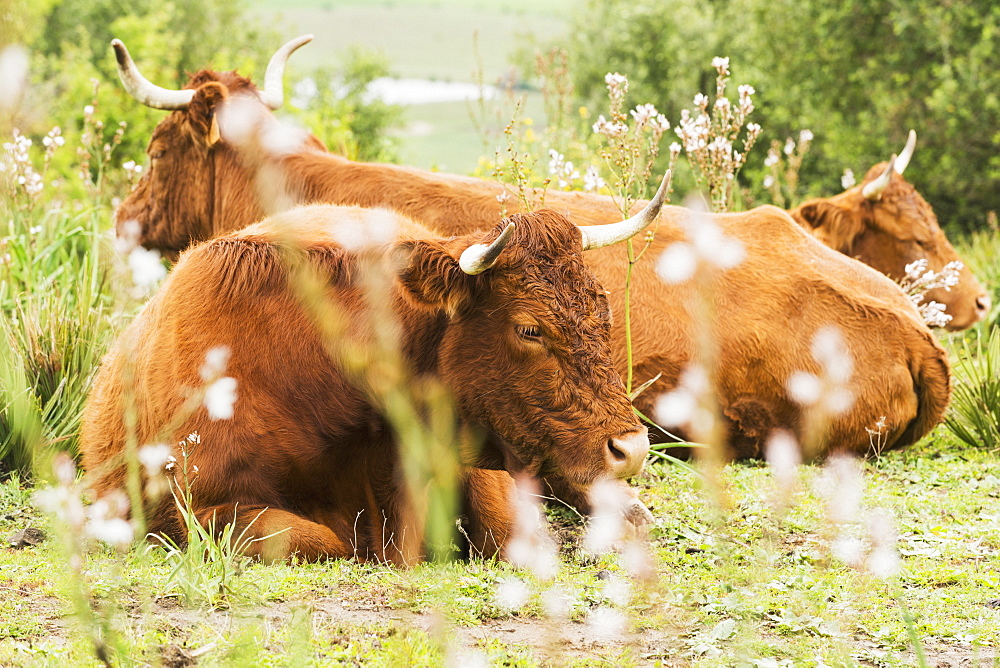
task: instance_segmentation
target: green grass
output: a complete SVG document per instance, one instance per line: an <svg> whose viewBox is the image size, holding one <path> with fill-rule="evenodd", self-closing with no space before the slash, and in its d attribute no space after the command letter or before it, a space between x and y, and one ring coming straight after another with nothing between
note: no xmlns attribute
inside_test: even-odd
<svg viewBox="0 0 1000 668"><path fill-rule="evenodd" d="M546 657L587 665L644 665L654 658L706 666L748 665L767 658L805 666L820 658L830 665L914 666L914 655L902 610L905 604L930 663L948 656L993 656L991 648L1000 647L1000 611L991 604L1000 585L1000 542L995 531L1000 493L1000 462L990 453L965 449L942 428L918 446L865 465L864 515L877 508L895 516L903 562L899 577L881 580L830 557L830 528L814 485L822 469L809 465L800 472L801 489L785 512L771 506L773 481L765 467L752 464L729 465L721 474L732 501L722 512L708 499L695 475L657 464L638 482L657 520L651 543L657 560L656 579L622 608L630 622L629 632L607 645L589 642L584 621L589 610L608 603L601 571L621 572L611 557L595 560L577 549L578 527L567 514L549 513L565 538L561 571L553 583L541 583L505 564L493 562L427 564L408 570L340 561L318 564L250 565L240 576L245 600L224 610L185 605L171 592L169 559L139 544L125 557L104 549L91 554L84 570L95 600L122 606L114 618L133 662L156 662L166 646L186 653L209 648L198 656L200 665L301 665L299 659L329 666L356 661L366 665L442 665L447 652L481 653L500 665L540 665ZM0 597L0 623L7 632L0 641L0 662L51 664L86 661L90 649L59 623L71 610L64 593L62 554L52 542L0 556L0 571L17 597ZM519 575L533 587L532 599L515 612L502 609L494 598L498 581ZM555 622L545 617L539 594L555 584L565 589L572 600L570 622ZM24 504L26 491L14 480L0 487L0 498L7 509Z"/></svg>

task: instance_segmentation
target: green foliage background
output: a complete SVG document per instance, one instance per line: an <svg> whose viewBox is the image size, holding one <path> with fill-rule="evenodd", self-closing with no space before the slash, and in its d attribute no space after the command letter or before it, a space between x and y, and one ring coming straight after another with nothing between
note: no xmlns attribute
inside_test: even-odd
<svg viewBox="0 0 1000 668"><path fill-rule="evenodd" d="M712 93L714 73L708 66L713 56L730 56L734 85L748 83L758 90L753 120L763 126L762 146L810 128L817 138L801 172L801 196L828 196L842 190L839 176L850 167L859 179L870 166L901 150L910 128L918 132L918 148L906 175L933 205L943 224L967 230L984 226L988 212L1000 209L1000 70L996 66L1000 45L1000 5L989 0L895 0L804 2L797 0L673 0L591 0L574 15L568 43L576 86L583 98L595 100L603 96L603 75L610 70L628 74L634 102L652 102L674 120L696 91ZM761 202L761 166L766 150L753 151L743 179Z"/></svg>

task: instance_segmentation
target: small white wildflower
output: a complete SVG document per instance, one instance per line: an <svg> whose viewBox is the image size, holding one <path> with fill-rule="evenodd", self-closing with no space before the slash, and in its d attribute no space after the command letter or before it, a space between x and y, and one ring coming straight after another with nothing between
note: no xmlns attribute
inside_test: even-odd
<svg viewBox="0 0 1000 668"><path fill-rule="evenodd" d="M778 164L780 160L780 156L773 150L769 150L767 156L764 161L764 165L768 167L772 167Z"/></svg>
<svg viewBox="0 0 1000 668"><path fill-rule="evenodd" d="M86 117L90 117L94 112L94 107L91 105L86 105L83 110L84 116Z"/></svg>
<svg viewBox="0 0 1000 668"><path fill-rule="evenodd" d="M845 168L841 180L842 187L846 190L856 185L856 180L853 171L849 168Z"/></svg>
<svg viewBox="0 0 1000 668"><path fill-rule="evenodd" d="M865 568L874 576L883 579L893 577L899 573L901 562L897 547L897 532L891 515L884 511L877 511L870 516L868 523L868 539L872 546Z"/></svg>
<svg viewBox="0 0 1000 668"><path fill-rule="evenodd" d="M697 269L698 259L693 246L684 242L675 242L666 248L657 262L656 273L663 281L669 284L678 284L686 281L693 277Z"/></svg>
<svg viewBox="0 0 1000 668"><path fill-rule="evenodd" d="M800 131L799 138L800 143L807 143L812 141L814 137L813 133L808 129L804 129Z"/></svg>
<svg viewBox="0 0 1000 668"><path fill-rule="evenodd" d="M234 413L234 404L237 398L236 388L238 383L233 377L221 377L207 387L205 391L204 404L212 420L231 419Z"/></svg>
<svg viewBox="0 0 1000 668"><path fill-rule="evenodd" d="M730 61L729 57L714 57L712 61L712 67L718 70L722 74L728 74Z"/></svg>
<svg viewBox="0 0 1000 668"><path fill-rule="evenodd" d="M200 374L203 381L208 382L220 377L225 372L231 353L231 349L227 346L222 345L213 347L206 352L205 361L200 370Z"/></svg>
<svg viewBox="0 0 1000 668"><path fill-rule="evenodd" d="M620 639L626 629L627 621L624 614L620 611L609 607L602 606L591 610L587 617L587 625L589 633L599 640L607 641L613 639Z"/></svg>
<svg viewBox="0 0 1000 668"><path fill-rule="evenodd" d="M176 467L177 461L175 457L171 455L167 457L164 466L164 470L169 472L173 471Z"/></svg>
<svg viewBox="0 0 1000 668"><path fill-rule="evenodd" d="M789 378L786 385L789 395L796 403L805 406L811 406L817 403L820 398L822 391L822 385L820 380L816 375L802 371L795 371Z"/></svg>
<svg viewBox="0 0 1000 668"><path fill-rule="evenodd" d="M694 106L699 107L706 107L710 99L704 94L699 92L694 96L693 101ZM682 113L682 119L686 115Z"/></svg>
<svg viewBox="0 0 1000 668"><path fill-rule="evenodd" d="M598 191L606 185L604 179L600 176L597 167L593 166L588 167L583 176L584 184L584 190L589 192Z"/></svg>
<svg viewBox="0 0 1000 668"><path fill-rule="evenodd" d="M128 497L122 492L118 490L100 498L91 505L87 512L88 519L86 529L88 535L115 546L122 546L130 544L134 537L133 527L124 517L128 512L129 506Z"/></svg>
<svg viewBox="0 0 1000 668"><path fill-rule="evenodd" d="M608 578L604 581L604 585L602 591L603 596L616 606L623 607L629 603L632 593L632 588L628 579L616 574L610 574Z"/></svg>
<svg viewBox="0 0 1000 668"><path fill-rule="evenodd" d="M530 597L530 590L524 581L515 577L507 577L498 581L495 593L495 600L498 606L506 610L511 611L518 610L527 602Z"/></svg>
<svg viewBox="0 0 1000 668"><path fill-rule="evenodd" d="M147 476L152 477L159 475L163 472L165 466L171 458L171 449L169 445L161 443L146 445L140 448L137 453L140 463L144 466Z"/></svg>
<svg viewBox="0 0 1000 668"><path fill-rule="evenodd" d="M772 175L765 175L763 182L763 186L766 188L770 188L774 183L774 179Z"/></svg>
<svg viewBox="0 0 1000 668"><path fill-rule="evenodd" d="M828 517L835 523L846 523L855 521L859 515L864 486L864 481L860 464L853 458L839 453L828 458L816 483L817 492L825 498Z"/></svg>
<svg viewBox="0 0 1000 668"><path fill-rule="evenodd" d="M752 96L756 92L753 86L745 84L738 86L738 92L740 97L747 97Z"/></svg>
<svg viewBox="0 0 1000 668"><path fill-rule="evenodd" d="M837 537L831 544L831 552L835 558L847 565L855 568L861 564L864 548L863 542L858 538L854 536L844 534Z"/></svg>
<svg viewBox="0 0 1000 668"><path fill-rule="evenodd" d="M645 126L658 116L658 112L653 104L644 104L638 106L630 112L633 118L639 126Z"/></svg>
<svg viewBox="0 0 1000 668"><path fill-rule="evenodd" d="M35 235L39 234L42 230L42 226L38 225L40 226L33 226L29 227L29 234L31 235Z"/></svg>
<svg viewBox="0 0 1000 668"><path fill-rule="evenodd" d="M160 254L158 250L149 250L140 246L135 246L128 255L128 264L132 274L134 283L141 288L147 288L156 284L166 276L166 270L160 260Z"/></svg>
<svg viewBox="0 0 1000 668"><path fill-rule="evenodd" d="M629 500L618 481L601 480L593 484L588 495L592 510L582 542L584 549L594 554L607 553L624 534L624 518L623 509Z"/></svg>
<svg viewBox="0 0 1000 668"><path fill-rule="evenodd" d="M765 457L773 476L782 489L789 489L794 486L797 480L798 468L802 460L800 447L794 436L786 430L780 429L771 433L766 443L765 450Z"/></svg>
<svg viewBox="0 0 1000 668"><path fill-rule="evenodd" d="M559 586L553 586L544 592L541 596L543 606L546 616L553 619L565 619L569 616L572 606L572 597L569 591L565 587Z"/></svg>
<svg viewBox="0 0 1000 668"><path fill-rule="evenodd" d="M504 556L513 565L529 569L540 579L549 579L557 573L559 565L557 548L550 534L547 521L538 501L539 496L537 482L533 480L519 478L515 481L516 493L512 499L514 519L511 536L504 548Z"/></svg>
<svg viewBox="0 0 1000 668"><path fill-rule="evenodd" d="M795 141L790 138L787 138L784 146L783 151L786 155L791 155L794 151L796 146Z"/></svg>
<svg viewBox="0 0 1000 668"><path fill-rule="evenodd" d="M628 83L627 77L618 73L607 73L605 77L605 83L610 88L619 88Z"/></svg>
<svg viewBox="0 0 1000 668"><path fill-rule="evenodd" d="M656 401L655 408L655 413L658 423L668 427L676 427L688 424L693 420L698 406L697 397L685 388L677 388L659 396Z"/></svg>

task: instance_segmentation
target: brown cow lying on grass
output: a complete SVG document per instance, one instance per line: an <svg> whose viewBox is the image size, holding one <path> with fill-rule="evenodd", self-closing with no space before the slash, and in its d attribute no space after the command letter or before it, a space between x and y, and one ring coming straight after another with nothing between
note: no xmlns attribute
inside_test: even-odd
<svg viewBox="0 0 1000 668"><path fill-rule="evenodd" d="M961 260L944 234L930 205L902 175L912 156L917 136L911 129L906 146L896 159L877 164L870 169L861 183L834 197L809 200L790 212L793 218L829 247L856 258L898 281L904 278L906 265L921 259L927 260L928 269L939 272L950 262ZM935 301L946 306L946 312L951 318L945 328L951 330L967 329L990 313L990 297L966 266L959 272L959 283L949 290L939 288L926 292L924 301Z"/></svg>
<svg viewBox="0 0 1000 668"><path fill-rule="evenodd" d="M324 337L285 256L296 252L324 284L326 304L349 320L345 338L369 349L380 336L375 330L395 318L400 330L400 350L412 381L435 379L452 395L461 426L486 431L489 437L479 453L462 452L462 465L496 470L466 474L463 499L472 551L489 555L501 550L510 528L512 474L556 475L581 489L604 477L626 478L640 471L649 447L646 429L636 418L610 355L610 308L606 294L584 262L583 251L630 237L655 219L662 198L632 219L601 227L579 228L551 210L515 215L489 232L444 239L391 212L324 206L298 208L184 251L171 275L105 358L85 410L80 443L85 468L98 476L95 486L99 495L124 487L128 410L134 409L136 442L177 441L193 431L201 436L187 463L199 473L190 489L193 509L200 522L235 523L234 536L247 531L249 553L264 559L350 557L409 564L423 556L421 504L407 496L396 428L387 418L386 400L367 389L366 376L348 374L344 353ZM203 406L185 415L190 389L198 386L207 351L225 345L230 352L227 374L237 381L233 419L215 420ZM149 529L184 542L184 523L168 494L149 509ZM375 311L364 290L373 262L394 261L387 298L389 313ZM393 242L350 251L339 240L357 237L357 228L384 226L387 220L396 228Z"/></svg>
<svg viewBox="0 0 1000 668"><path fill-rule="evenodd" d="M856 400L850 410L832 419L829 436L813 454L835 448L859 453L905 446L919 439L941 420L951 393L947 357L902 291L884 276L818 243L780 209L765 206L749 212L710 217L724 233L742 242L746 255L743 263L711 280L717 356L713 385L724 419L727 439L737 457L759 456L769 433L781 427L803 436L802 408L788 396L786 385L794 371L819 372L810 345L815 334L828 324L840 328L856 365L849 387ZM136 97L153 106L176 110L156 127L149 148L151 167L117 212L118 225L138 221L143 245L168 252L181 250L192 241L244 226L270 211L298 202L327 202L391 208L443 234L458 234L493 227L500 216L500 184L397 166L356 163L328 153L308 134L291 144L252 83L234 73L198 72L183 91L164 90L142 79L121 43L115 45L123 80ZM632 312L636 381L658 378L634 403L649 415L657 396L677 385L683 371L698 358L703 332L694 316L699 296L694 282L666 286L655 273L657 258L668 245L684 238L681 225L692 213L679 207L665 207L653 246L636 267ZM609 290L614 319L612 345L617 368L624 373L626 365L622 311L626 262L623 248L609 248L587 255L589 266ZM621 218L611 198L583 193L550 192L545 204L584 225L604 223ZM884 425L877 447L868 434L878 423ZM302 42L301 38L278 51L283 58Z"/></svg>

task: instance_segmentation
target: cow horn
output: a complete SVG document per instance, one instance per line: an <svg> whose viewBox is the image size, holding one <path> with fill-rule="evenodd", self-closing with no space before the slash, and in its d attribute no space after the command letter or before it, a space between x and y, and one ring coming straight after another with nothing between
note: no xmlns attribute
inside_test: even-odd
<svg viewBox="0 0 1000 668"><path fill-rule="evenodd" d="M259 97L264 104L273 111L281 107L284 99L283 88L283 81L285 65L290 55L300 47L313 40L313 35L307 34L296 38L286 43L277 50L270 60L265 72L264 83L264 90L259 93Z"/></svg>
<svg viewBox="0 0 1000 668"><path fill-rule="evenodd" d="M466 249L459 258L459 265L465 273L472 275L480 274L491 268L512 237L515 226L512 221L491 244L475 244Z"/></svg>
<svg viewBox="0 0 1000 668"><path fill-rule="evenodd" d="M884 172L877 178L866 185L862 190L862 194L867 200L877 201L881 199L883 192L890 182L892 174L895 168L895 162L897 157L894 153L889 161L888 165Z"/></svg>
<svg viewBox="0 0 1000 668"><path fill-rule="evenodd" d="M913 154L916 140L916 135L915 131L911 129L909 132L908 139L904 148L897 158L895 164L895 169L898 174L902 175L908 164Z"/></svg>
<svg viewBox="0 0 1000 668"><path fill-rule="evenodd" d="M649 225L657 217L666 198L671 178L671 171L667 170L654 197L645 208L630 218L616 223L579 227L582 237L582 249L586 251L611 245L630 238Z"/></svg>
<svg viewBox="0 0 1000 668"><path fill-rule="evenodd" d="M122 41L116 38L112 40L111 44L115 51L119 77L128 93L141 103L152 108L164 110L175 110L186 109L194 95L194 90L173 90L160 87L147 80L139 71Z"/></svg>

